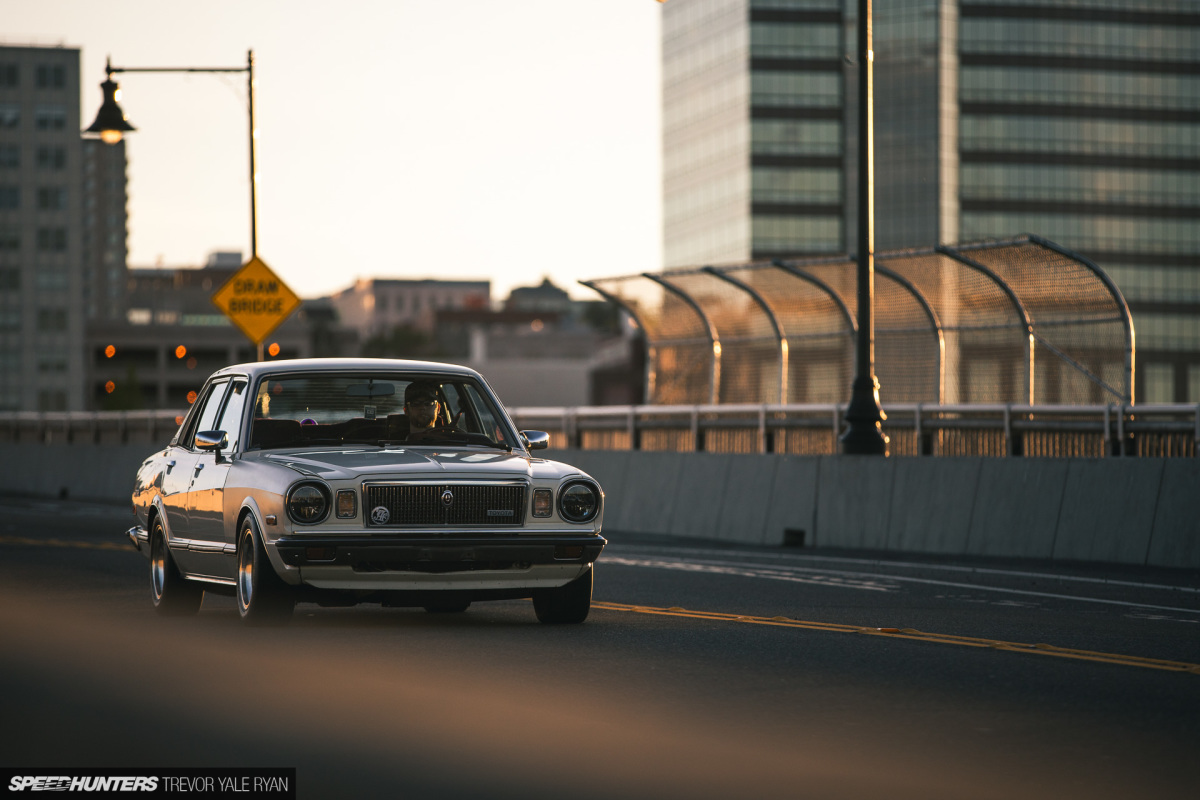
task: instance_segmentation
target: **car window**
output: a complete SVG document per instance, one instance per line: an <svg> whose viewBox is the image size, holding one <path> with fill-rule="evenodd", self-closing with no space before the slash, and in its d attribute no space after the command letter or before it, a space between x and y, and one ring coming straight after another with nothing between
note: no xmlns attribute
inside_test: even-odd
<svg viewBox="0 0 1200 800"><path fill-rule="evenodd" d="M478 389L473 385L466 385L466 392L473 415L477 418L477 423L483 432L501 444L511 444L506 438L505 430L507 426L501 424L498 414L494 413L492 405L484 400Z"/></svg>
<svg viewBox="0 0 1200 800"><path fill-rule="evenodd" d="M189 447L193 445L196 433L204 431L216 430L215 424L228 381L222 380L213 383L203 398L198 402L202 403L197 418L197 422L189 433L189 439L194 440L188 442Z"/></svg>
<svg viewBox="0 0 1200 800"><path fill-rule="evenodd" d="M410 444L447 445L512 447L505 425L499 423L502 414L469 378L407 373L356 373L331 375L327 374L268 375L260 380L254 394L249 449L258 449L355 443L374 444ZM405 404L405 390L413 383L423 384L426 392L432 391L440 407L431 430L417 425L409 418Z"/></svg>
<svg viewBox="0 0 1200 800"><path fill-rule="evenodd" d="M235 380L232 384L226 404L219 423L216 429L226 431L229 446L232 450L237 448L239 437L243 422L246 399L248 395L246 380Z"/></svg>

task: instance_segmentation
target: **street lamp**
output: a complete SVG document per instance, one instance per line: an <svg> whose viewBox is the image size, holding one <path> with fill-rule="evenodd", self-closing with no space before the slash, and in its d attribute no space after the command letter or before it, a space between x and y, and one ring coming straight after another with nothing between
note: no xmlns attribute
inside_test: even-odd
<svg viewBox="0 0 1200 800"><path fill-rule="evenodd" d="M840 438L843 454L882 455L886 453L887 439L881 430L881 422L885 418L879 403L877 378L874 373L874 324L873 317L874 277L873 112L872 0L858 0L858 134L857 311L858 325L855 353L855 371L850 402L846 414L847 430Z"/></svg>
<svg viewBox="0 0 1200 800"><path fill-rule="evenodd" d="M253 51L249 50L245 67L213 68L188 67L184 68L142 68L112 67L110 57L106 62L106 79L101 85L104 98L95 120L86 132L99 134L102 141L109 145L119 143L125 133L136 130L127 120L118 103L120 86L113 80L114 73L246 73L248 90L250 199L250 240L251 260L257 256L255 151Z"/></svg>

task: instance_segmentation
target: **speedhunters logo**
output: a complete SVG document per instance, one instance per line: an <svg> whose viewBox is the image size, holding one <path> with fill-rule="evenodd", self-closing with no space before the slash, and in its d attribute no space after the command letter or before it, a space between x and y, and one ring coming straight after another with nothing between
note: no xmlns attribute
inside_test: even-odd
<svg viewBox="0 0 1200 800"><path fill-rule="evenodd" d="M49 791L118 792L155 792L158 787L158 777L141 777L119 776L104 777L96 776L85 777L49 776L13 776L9 782L8 789L12 792L20 792L28 790L34 792Z"/></svg>
<svg viewBox="0 0 1200 800"><path fill-rule="evenodd" d="M213 768L177 769L52 769L27 770L8 768L0 770L0 795L24 795L47 792L85 792L89 798L114 798L179 796L207 798L214 797L237 798L244 800L271 798L275 800L294 799L296 795L296 770L292 768L268 769L235 769Z"/></svg>

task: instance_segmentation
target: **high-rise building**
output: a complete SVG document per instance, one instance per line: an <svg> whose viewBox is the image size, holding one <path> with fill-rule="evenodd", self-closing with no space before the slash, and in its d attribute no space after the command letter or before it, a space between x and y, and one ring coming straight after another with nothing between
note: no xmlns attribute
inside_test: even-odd
<svg viewBox="0 0 1200 800"><path fill-rule="evenodd" d="M70 48L0 47L0 410L71 410L84 408L83 369L84 304L83 297L82 153L79 112L79 50Z"/></svg>
<svg viewBox="0 0 1200 800"><path fill-rule="evenodd" d="M1110 274L1129 301L1137 331L1137 400L1200 402L1200 2L1186 0L890 0L874 2L876 249L883 250L1038 234L1086 256ZM663 6L664 200L666 264L670 267L855 250L856 119L855 4L852 0L691 0Z"/></svg>
<svg viewBox="0 0 1200 800"><path fill-rule="evenodd" d="M82 143L83 172L82 181L83 209L82 213L83 235L83 299L85 315L88 321L109 321L124 318L127 269L127 162L124 140L112 145L106 144L97 138L85 138Z"/></svg>

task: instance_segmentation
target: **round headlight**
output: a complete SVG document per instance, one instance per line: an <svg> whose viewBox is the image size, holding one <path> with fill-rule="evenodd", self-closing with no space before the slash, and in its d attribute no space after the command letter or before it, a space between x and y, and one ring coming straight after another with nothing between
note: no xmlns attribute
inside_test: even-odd
<svg viewBox="0 0 1200 800"><path fill-rule="evenodd" d="M595 518L599 511L600 505L600 494L598 488L588 483L579 482L569 484L561 491L559 501L559 510L562 517L568 521L578 523L587 522Z"/></svg>
<svg viewBox="0 0 1200 800"><path fill-rule="evenodd" d="M313 484L300 484L292 489L287 499L287 509L289 517L296 523L305 524L313 524L323 520L329 510L329 500L326 491L320 486Z"/></svg>

